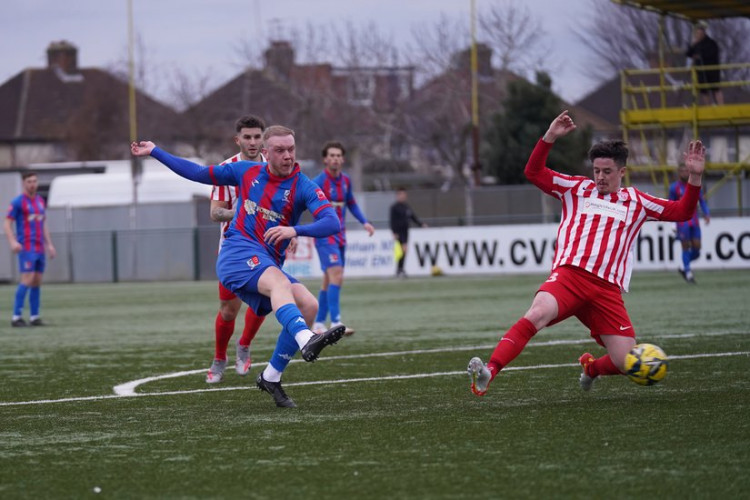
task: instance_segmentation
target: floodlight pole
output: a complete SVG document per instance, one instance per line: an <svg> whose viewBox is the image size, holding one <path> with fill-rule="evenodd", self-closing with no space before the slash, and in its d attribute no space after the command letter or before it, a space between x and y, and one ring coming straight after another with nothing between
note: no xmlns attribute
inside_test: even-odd
<svg viewBox="0 0 750 500"><path fill-rule="evenodd" d="M476 40L476 0L470 0L470 20L471 36L470 59L471 93L471 105L472 123L471 127L472 135L472 164L470 168L471 172L466 187L466 225L473 225L474 210L473 209L473 188L479 185L479 125L478 102L478 81L477 68L478 64Z"/></svg>
<svg viewBox="0 0 750 500"><path fill-rule="evenodd" d="M136 104L134 51L133 19L132 0L127 0L128 16L128 44L129 92L128 91L129 104L130 143L137 140L137 127ZM140 158L131 155L131 173L132 195L132 203L130 211L130 224L132 248L131 248L133 271L133 277L137 276L138 272L138 248L136 235L134 233L137 227L138 185L140 181L141 173L141 167Z"/></svg>
<svg viewBox="0 0 750 500"><path fill-rule="evenodd" d="M128 58L129 80L128 92L129 108L130 142L137 141L137 125L136 104L135 81L134 45L133 24L132 0L127 0L128 14ZM136 224L135 211L138 203L137 188L140 181L140 165L139 160L136 156L131 156L131 166L132 196L133 206L131 216L131 229L135 229Z"/></svg>

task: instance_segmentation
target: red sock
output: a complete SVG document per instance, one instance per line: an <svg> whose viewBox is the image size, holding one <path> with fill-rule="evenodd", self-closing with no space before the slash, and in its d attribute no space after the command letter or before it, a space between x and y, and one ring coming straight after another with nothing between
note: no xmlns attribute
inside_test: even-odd
<svg viewBox="0 0 750 500"><path fill-rule="evenodd" d="M222 319L221 313L218 313L215 321L215 359L220 360L226 360L227 358L226 352L229 341L234 331L235 320L227 321Z"/></svg>
<svg viewBox="0 0 750 500"><path fill-rule="evenodd" d="M617 375L622 374L614 364L608 354L590 363L586 367L586 374L593 378L602 375Z"/></svg>
<svg viewBox="0 0 750 500"><path fill-rule="evenodd" d="M530 339L534 336L537 331L532 322L525 318L521 318L509 329L500 341L494 351L487 366L491 371L493 379L500 370L518 356Z"/></svg>
<svg viewBox="0 0 750 500"><path fill-rule="evenodd" d="M251 342L254 338L262 324L266 316L257 316L252 308L248 307L246 310L244 326L243 332L239 342L240 345L249 346Z"/></svg>

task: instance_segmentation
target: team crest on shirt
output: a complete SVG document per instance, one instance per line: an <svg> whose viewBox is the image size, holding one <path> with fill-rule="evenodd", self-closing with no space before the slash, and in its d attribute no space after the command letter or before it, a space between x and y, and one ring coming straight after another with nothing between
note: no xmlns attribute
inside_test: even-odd
<svg viewBox="0 0 750 500"><path fill-rule="evenodd" d="M248 267L249 266L251 270L253 270L260 264L260 260L257 256L253 255L247 262Z"/></svg>
<svg viewBox="0 0 750 500"><path fill-rule="evenodd" d="M319 200L326 200L326 196L325 195L321 189L316 189L316 193Z"/></svg>
<svg viewBox="0 0 750 500"><path fill-rule="evenodd" d="M283 194L282 200L284 203L288 203L289 202L290 190L285 190Z"/></svg>

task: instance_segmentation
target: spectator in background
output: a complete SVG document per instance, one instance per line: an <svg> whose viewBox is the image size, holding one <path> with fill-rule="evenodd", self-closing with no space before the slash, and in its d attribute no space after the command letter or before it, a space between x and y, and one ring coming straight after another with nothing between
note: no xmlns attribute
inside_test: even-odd
<svg viewBox="0 0 750 500"><path fill-rule="evenodd" d="M427 225L421 221L407 203L407 192L403 187L396 190L396 201L390 208L390 227L396 244L397 268L396 276L405 278L406 274L404 270L404 265L407 253L408 234L411 220L420 227L427 227Z"/></svg>
<svg viewBox="0 0 750 500"><path fill-rule="evenodd" d="M720 50L718 44L707 33L707 23L704 21L700 21L695 26L693 34L693 42L689 47L686 53L687 57L691 58L695 67L704 66L714 66L720 64ZM720 87L718 86L704 87L700 88L703 104L707 105L712 104L724 105L723 94ZM703 85L712 84L719 84L721 80L720 69L715 69L697 70L698 83Z"/></svg>
<svg viewBox="0 0 750 500"><path fill-rule="evenodd" d="M46 264L45 247L51 258L56 257L56 250L52 242L46 222L46 207L43 198L37 194L38 186L38 175L34 172L26 172L22 174L23 192L11 201L4 224L4 229L11 251L18 254L20 281L16 291L11 326L16 327L24 327L28 325L22 316L23 305L28 291L30 310L30 326L44 326L40 316L41 292L40 288ZM11 223L15 221L15 235Z"/></svg>

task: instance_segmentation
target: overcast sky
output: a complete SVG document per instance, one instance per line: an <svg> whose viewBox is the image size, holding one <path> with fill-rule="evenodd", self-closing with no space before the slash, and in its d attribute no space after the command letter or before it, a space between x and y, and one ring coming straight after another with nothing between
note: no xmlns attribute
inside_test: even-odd
<svg viewBox="0 0 750 500"><path fill-rule="evenodd" d="M136 31L148 53L151 64L169 68L178 67L204 74L210 70L217 87L240 72L241 66L237 50L238 41L254 38L267 39L273 27L284 30L294 27L302 30L307 23L323 25L334 20L362 26L371 21L401 45L410 42L414 26L434 24L442 14L469 19L470 0L147 0L132 0ZM79 66L109 68L127 57L127 0L3 0L0 10L3 20L0 41L3 51L0 61L0 82L4 82L26 68L46 66L46 48L51 41L68 40L79 48ZM592 56L574 35L584 27L590 0L515 0L529 8L546 30L545 40L550 47L548 70L552 73L554 89L565 99L574 102L593 89L595 83L581 75L584 65ZM500 2L505 0L476 0L478 9Z"/></svg>

